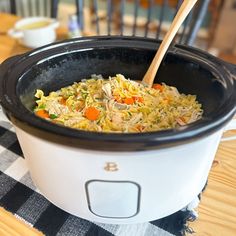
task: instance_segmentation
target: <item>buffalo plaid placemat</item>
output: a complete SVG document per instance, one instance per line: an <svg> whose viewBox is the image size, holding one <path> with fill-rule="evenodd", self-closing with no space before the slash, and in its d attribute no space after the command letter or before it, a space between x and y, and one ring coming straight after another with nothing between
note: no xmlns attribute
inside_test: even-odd
<svg viewBox="0 0 236 236"><path fill-rule="evenodd" d="M165 218L150 222L140 224L120 225L113 225L91 222L72 215L60 209L45 199L35 187L30 177L27 166L24 159L12 125L0 114L0 206L13 213L15 217L19 218L24 221L29 225L41 231L46 235L51 236L99 236L181 236L193 232L188 226L188 222L196 220L197 214L194 209L199 204L199 195L185 208Z"/></svg>

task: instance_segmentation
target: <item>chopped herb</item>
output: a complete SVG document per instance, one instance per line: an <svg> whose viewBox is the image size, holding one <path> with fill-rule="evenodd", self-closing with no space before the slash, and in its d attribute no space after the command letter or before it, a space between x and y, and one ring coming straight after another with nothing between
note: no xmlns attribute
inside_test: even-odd
<svg viewBox="0 0 236 236"><path fill-rule="evenodd" d="M42 105L38 106L38 109L45 109L46 107L46 105L44 104L40 104Z"/></svg>
<svg viewBox="0 0 236 236"><path fill-rule="evenodd" d="M50 114L49 118L50 116L50 119L56 119L58 116L55 114Z"/></svg>

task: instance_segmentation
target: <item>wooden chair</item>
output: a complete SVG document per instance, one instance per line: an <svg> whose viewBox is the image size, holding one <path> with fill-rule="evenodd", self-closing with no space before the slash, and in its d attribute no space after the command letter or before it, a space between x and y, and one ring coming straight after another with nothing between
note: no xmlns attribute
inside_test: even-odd
<svg viewBox="0 0 236 236"><path fill-rule="evenodd" d="M50 17L55 18L57 17L58 7L59 0L9 0L10 2L10 12L13 14L19 15L23 17L34 16L46 16Z"/></svg>
<svg viewBox="0 0 236 236"><path fill-rule="evenodd" d="M101 35L128 35L150 37L159 39L163 37L183 0L109 0L90 0L91 25L89 30L94 31L94 34ZM197 5L196 5L183 24L182 28L178 32L177 42L182 44L193 45L197 36L197 33L200 28L206 14L210 0L199 0ZM82 30L87 30L89 29L84 29L84 0L75 0L76 4L78 20ZM131 13L126 13L128 8ZM101 9L101 4L103 4L103 9ZM167 16L170 19L167 21Z"/></svg>

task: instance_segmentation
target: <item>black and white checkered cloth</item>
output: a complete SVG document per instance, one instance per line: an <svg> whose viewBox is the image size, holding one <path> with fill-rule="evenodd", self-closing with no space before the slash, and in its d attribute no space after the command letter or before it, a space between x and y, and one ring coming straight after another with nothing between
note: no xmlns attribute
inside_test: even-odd
<svg viewBox="0 0 236 236"><path fill-rule="evenodd" d="M29 225L41 231L46 235L51 236L99 236L182 236L192 231L188 226L188 222L196 219L197 215L194 209L199 204L199 196L185 208L165 218L150 222L140 224L124 225L117 225L103 224L94 222L90 222L72 215L60 209L45 199L35 187L31 179L12 125L7 120L3 120L0 115L0 206L13 213L15 217L24 221Z"/></svg>

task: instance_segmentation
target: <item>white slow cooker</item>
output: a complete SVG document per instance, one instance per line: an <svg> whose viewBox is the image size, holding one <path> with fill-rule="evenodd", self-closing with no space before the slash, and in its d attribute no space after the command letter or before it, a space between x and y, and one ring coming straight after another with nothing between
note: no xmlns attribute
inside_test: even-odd
<svg viewBox="0 0 236 236"><path fill-rule="evenodd" d="M202 51L189 47L177 45L169 52L158 73L156 80L177 87L180 92L196 94L198 99L203 105L204 114L202 119L184 127L164 131L134 134L100 133L71 129L54 124L35 116L32 110L35 104L34 95L36 89L41 89L47 92L58 89L94 74L101 74L105 77L119 73L136 80L142 78L160 42L156 40L132 37L114 37L94 37L75 39L49 45L20 56L11 58L3 63L0 67L0 101L7 115L14 125L25 158L28 164L33 181L42 194L50 201L65 211L88 220L105 223L121 224L126 223L137 223L155 220L171 214L181 209L193 200L202 190L207 180L208 174L223 132L227 127L235 128L235 121L230 121L235 114L236 90L236 83L235 79L236 67L226 63Z"/></svg>

